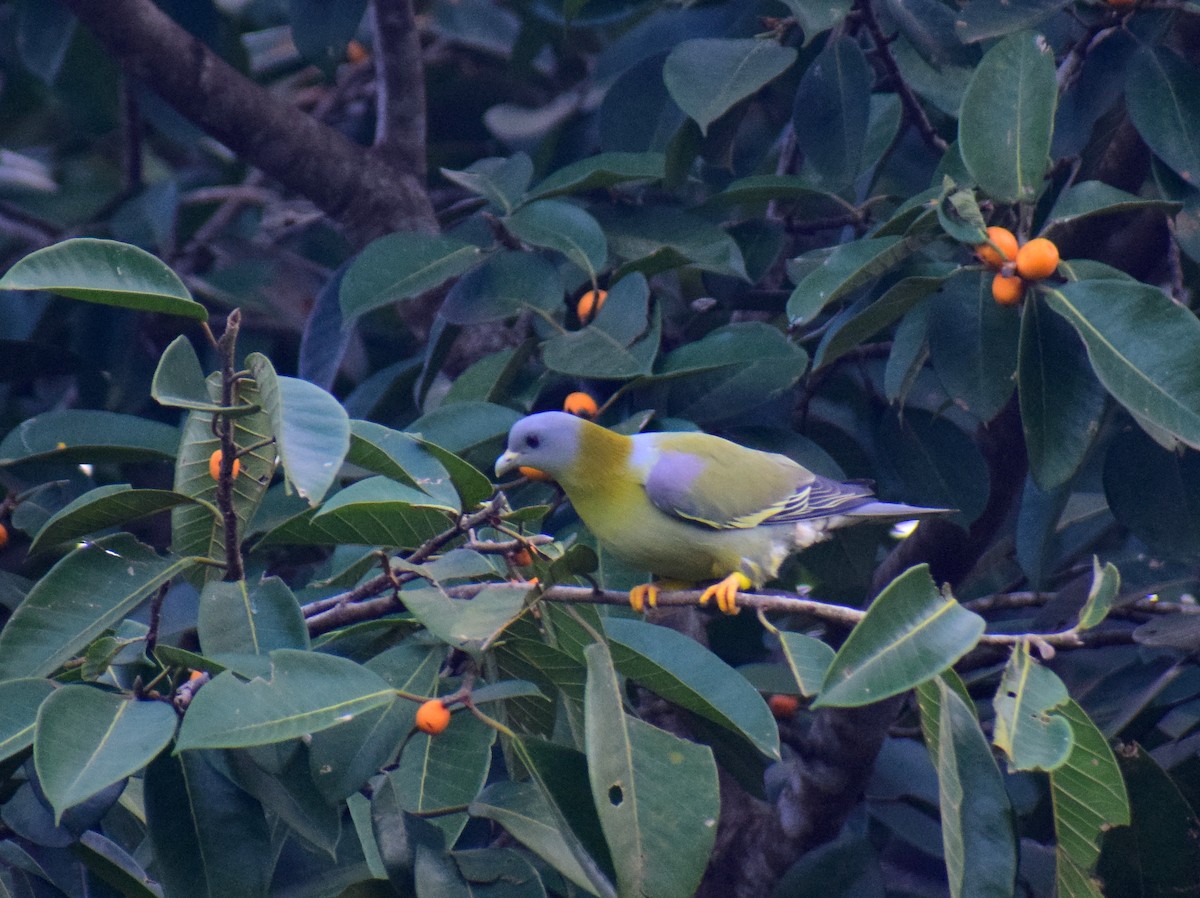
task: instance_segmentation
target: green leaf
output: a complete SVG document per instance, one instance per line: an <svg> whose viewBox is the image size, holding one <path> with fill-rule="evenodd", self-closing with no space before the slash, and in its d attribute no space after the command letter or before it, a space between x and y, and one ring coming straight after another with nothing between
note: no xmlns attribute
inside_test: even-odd
<svg viewBox="0 0 1200 898"><path fill-rule="evenodd" d="M998 305L991 296L991 273L968 272L947 281L937 302L930 303L928 334L932 365L948 394L955 402L982 422L990 421L1006 404L1013 391L1021 320L1014 308Z"/></svg>
<svg viewBox="0 0 1200 898"><path fill-rule="evenodd" d="M613 279L618 279L634 272L640 272L647 277L684 266L749 281L744 258L738 244L728 232L706 219L681 209L658 206L611 206L598 208L593 213L604 229L613 254L625 260Z"/></svg>
<svg viewBox="0 0 1200 898"><path fill-rule="evenodd" d="M800 218L827 218L846 214L852 211L853 207L836 194L814 188L809 179L794 175L756 175L735 180L707 201L707 205L722 206L737 204L764 204L773 200L788 203L792 214Z"/></svg>
<svg viewBox="0 0 1200 898"><path fill-rule="evenodd" d="M1057 92L1053 51L1041 36L1026 32L1009 36L989 50L975 70L964 94L959 122L959 148L966 167L980 188L994 200L1004 202L1033 202L1040 192L1048 164Z"/></svg>
<svg viewBox="0 0 1200 898"><path fill-rule="evenodd" d="M1182 208L1183 204L1157 198L1136 196L1096 180L1090 180L1068 186L1059 194L1043 228L1044 232L1065 224L1082 220L1090 217L1152 209L1171 216Z"/></svg>
<svg viewBox="0 0 1200 898"><path fill-rule="evenodd" d="M585 756L580 752L546 741L526 737L509 740L515 756L529 772L550 811L554 827L562 837L577 865L586 877L592 893L607 898L618 898L618 893L612 884L613 868L596 808L591 799Z"/></svg>
<svg viewBox="0 0 1200 898"><path fill-rule="evenodd" d="M1104 466L1104 493L1113 514L1120 523L1127 527L1154 552L1178 559L1191 559L1200 549L1200 518L1196 504L1200 499L1200 456L1192 452L1173 452L1164 449L1140 430L1131 430L1116 435L1109 446Z"/></svg>
<svg viewBox="0 0 1200 898"><path fill-rule="evenodd" d="M673 48L664 64L663 79L672 98L699 126L702 134L706 134L708 126L738 102L753 94L788 69L797 58L797 50L766 39L701 38L683 41Z"/></svg>
<svg viewBox="0 0 1200 898"><path fill-rule="evenodd" d="M348 722L354 715L394 702L396 693L381 677L353 661L320 653L280 649L270 653L272 672L270 680L256 678L245 683L229 672L222 673L197 692L180 729L177 752L203 748L235 748L269 744L297 738Z"/></svg>
<svg viewBox="0 0 1200 898"><path fill-rule="evenodd" d="M474 449L485 446L491 449L491 445L504 439L512 425L522 416L507 406L482 402L464 402L439 407L412 422L406 429L422 438L424 444L452 474L462 495L465 484L457 479L458 475L447 456L438 454L438 450L464 456ZM471 506L464 495L464 505Z"/></svg>
<svg viewBox="0 0 1200 898"><path fill-rule="evenodd" d="M937 766L943 842L951 895L955 898L1010 898L1015 886L1017 863L1015 821L1003 778L973 711L955 691L938 680L940 707Z"/></svg>
<svg viewBox="0 0 1200 898"><path fill-rule="evenodd" d="M975 704L962 678L952 669L948 669L937 676L918 685L914 691L917 699L920 723L923 737L930 757L936 765L940 749L941 689L943 684L958 694L969 709Z"/></svg>
<svg viewBox="0 0 1200 898"><path fill-rule="evenodd" d="M556 268L544 257L532 253L502 250L489 256L484 263L460 278L450 290L440 309L440 315L449 322L462 325L472 325L511 318L528 308L546 316L552 316L555 311L563 308L564 290L561 277Z"/></svg>
<svg viewBox="0 0 1200 898"><path fill-rule="evenodd" d="M1072 748L1064 764L1050 773L1050 781L1059 864L1059 895L1069 895L1062 883L1064 873L1063 856L1076 868L1086 873L1092 870L1100 855L1100 844L1104 834L1115 827L1128 825L1130 821L1130 802L1118 763L1105 737L1075 701L1069 700L1058 708L1058 713L1069 722L1072 732Z"/></svg>
<svg viewBox="0 0 1200 898"><path fill-rule="evenodd" d="M194 300L180 278L160 260L138 247L116 241L91 238L73 238L39 250L17 261L0 280L0 290L42 290L80 300L142 311L155 312L206 321L209 316L204 306Z"/></svg>
<svg viewBox="0 0 1200 898"><path fill-rule="evenodd" d="M856 304L844 319L840 315L834 322L814 353L813 369L817 370L831 363L871 338L904 316L910 309L927 296L940 289L946 278L943 274L921 274L903 278L891 286L878 298L861 308Z"/></svg>
<svg viewBox="0 0 1200 898"><path fill-rule="evenodd" d="M243 405L226 409L210 397L199 359L189 339L182 334L169 344L161 356L151 383L151 396L163 406L208 411L219 411L228 416L252 413L256 407L252 405Z"/></svg>
<svg viewBox="0 0 1200 898"><path fill-rule="evenodd" d="M277 375L269 359L259 353L252 353L246 360L258 386L260 404L270 419L275 440L275 448L287 480L301 497L314 506L320 503L336 478L349 447L350 426L348 416L342 405L328 392L305 380Z"/></svg>
<svg viewBox="0 0 1200 898"><path fill-rule="evenodd" d="M408 589L403 591L402 598L409 612L435 636L444 642L471 654L478 654L485 645L489 644L510 624L525 612L525 592L519 589L499 587L484 589L469 601L451 599L439 589L431 588Z"/></svg>
<svg viewBox="0 0 1200 898"><path fill-rule="evenodd" d="M216 898L222 894L242 898L266 898L274 858L268 826L259 803L211 766L203 752L191 752L181 755L162 754L147 768L144 790L148 840L153 849L156 875L172 898Z"/></svg>
<svg viewBox="0 0 1200 898"><path fill-rule="evenodd" d="M819 639L803 634L784 631L779 633L784 658L803 696L810 697L817 695L835 657L835 651Z"/></svg>
<svg viewBox="0 0 1200 898"><path fill-rule="evenodd" d="M178 506L172 510L172 547L179 554L188 554L225 561L224 521L207 509L216 505L217 482L209 474L210 455L220 448L220 441L213 434L211 413L192 411L186 417L175 470L174 491L208 504ZM240 534L244 534L265 493L275 471L276 447L265 442L271 435L270 419L265 412L257 411L234 419L233 438L238 447L258 446L252 452L240 454L241 472L232 482L234 507ZM238 382L235 392L235 403L242 405L258 405L260 396L253 380L243 379ZM218 568L210 567L199 573L195 580L217 579L221 574ZM209 396L220 397L217 374L208 379Z"/></svg>
<svg viewBox="0 0 1200 898"><path fill-rule="evenodd" d="M651 305L647 281L639 272L623 278L611 287L606 300L594 322L578 331L562 333L545 342L542 350L544 364L551 370L565 375L598 379L625 379L649 374L658 351L661 329L660 315L656 306Z"/></svg>
<svg viewBox="0 0 1200 898"><path fill-rule="evenodd" d="M335 542L413 548L452 525L452 516L457 513L457 503L448 506L420 491L383 477L372 477L354 484L327 500L311 518L312 524Z"/></svg>
<svg viewBox="0 0 1200 898"><path fill-rule="evenodd" d="M858 288L866 285L894 267L918 247L921 241L916 238L891 237L865 238L837 246L823 258L818 267L799 280L787 303L787 314L793 327L812 322L824 308Z"/></svg>
<svg viewBox="0 0 1200 898"><path fill-rule="evenodd" d="M778 727L761 695L738 672L696 641L671 629L636 620L608 618L603 622L613 662L618 671L661 697L712 721L747 740L762 754L773 759L779 759Z"/></svg>
<svg viewBox="0 0 1200 898"><path fill-rule="evenodd" d="M973 189L958 188L949 177L945 177L942 194L937 205L937 215L943 230L952 238L970 247L975 247L987 241L986 222L981 212Z"/></svg>
<svg viewBox="0 0 1200 898"><path fill-rule="evenodd" d="M848 15L852 7L850 0L829 0L823 3L814 3L809 0L781 0L797 19L803 31L805 45L811 42L814 38L838 24Z"/></svg>
<svg viewBox="0 0 1200 898"><path fill-rule="evenodd" d="M311 778L326 801L335 804L358 792L367 781L393 762L405 738L412 732L418 705L411 701L396 701L390 705L357 715L353 721L312 735L309 747L309 759ZM446 658L445 647L422 645L417 638L403 641L368 661L366 665L396 689L419 695L434 695L439 671Z"/></svg>
<svg viewBox="0 0 1200 898"><path fill-rule="evenodd" d="M863 619L853 629L832 662L814 706L858 706L876 702L909 689L948 668L975 645L986 628L983 619L937 589L926 565L917 565L897 577L874 600Z"/></svg>
<svg viewBox="0 0 1200 898"><path fill-rule="evenodd" d="M430 822L443 831L447 845L453 845L467 823L467 814L463 811L477 795L487 779L496 731L464 710L453 714L446 730L435 737L418 731L406 742L397 767L388 773L400 798L400 806L407 811L431 816Z"/></svg>
<svg viewBox="0 0 1200 898"><path fill-rule="evenodd" d="M409 232L388 234L372 242L353 261L343 277L340 294L343 315L348 320L394 301L416 297L467 271L481 260L482 252L478 247L450 237Z"/></svg>
<svg viewBox="0 0 1200 898"><path fill-rule="evenodd" d="M468 809L471 816L489 819L500 825L515 839L576 885L593 895L601 894L589 881L586 874L573 853L548 801L539 787L531 782L502 780L489 785L473 799Z"/></svg>
<svg viewBox="0 0 1200 898"><path fill-rule="evenodd" d="M490 478L468 462L449 450L429 440L420 439L422 447L443 465L449 473L453 484L462 500L462 507L466 509L474 509L492 497L495 491ZM492 409L502 408L490 403L462 403L462 405L485 409L489 415ZM511 424L506 424L502 432L506 433ZM507 420L508 416L501 412L501 420Z"/></svg>
<svg viewBox="0 0 1200 898"><path fill-rule="evenodd" d="M392 429L371 421L351 420L350 446L346 458L347 462L421 490L441 504L458 510L458 495L450 474L430 449L416 435Z"/></svg>
<svg viewBox="0 0 1200 898"><path fill-rule="evenodd" d="M29 461L50 461L73 464L88 463L163 461L174 460L179 445L180 435L177 429L165 424L130 415L104 411L71 409L44 413L25 420L6 435L0 445L0 467Z"/></svg>
<svg viewBox="0 0 1200 898"><path fill-rule="evenodd" d="M87 869L95 876L114 888L126 898L162 898L162 891L156 880L152 879L135 859L114 842L92 829L83 833L73 850Z"/></svg>
<svg viewBox="0 0 1200 898"><path fill-rule="evenodd" d="M594 280L597 272L605 266L608 253L606 236L591 214L576 206L561 200L538 200L522 207L505 220L506 226L515 236L529 244L560 252Z"/></svg>
<svg viewBox="0 0 1200 898"><path fill-rule="evenodd" d="M864 157L868 137L872 80L871 68L857 42L846 34L830 41L804 72L795 95L793 119L797 148L804 153L806 167L814 172L816 184L840 192L856 179L867 163Z"/></svg>
<svg viewBox="0 0 1200 898"><path fill-rule="evenodd" d="M592 795L612 855L620 894L660 898L690 898L699 884L715 839L719 802L716 767L708 748L676 737L626 715L616 674L605 644L593 643L584 650L588 671L585 699L585 722L588 771Z"/></svg>
<svg viewBox="0 0 1200 898"><path fill-rule="evenodd" d="M262 804L270 819L286 825L292 833L332 861L336 859L336 851L341 832L341 815L338 807L325 801L313 782L305 744L294 744L269 747L258 750L240 750L226 751L218 768Z"/></svg>
<svg viewBox="0 0 1200 898"><path fill-rule="evenodd" d="M1066 688L1053 672L1037 663L1032 657L1027 643L1023 641L1015 645L993 701L996 715L993 742L1006 753L1012 769L1052 771L1064 764L1073 747L1072 728L1067 719L1054 711L1070 699Z"/></svg>
<svg viewBox="0 0 1200 898"><path fill-rule="evenodd" d="M146 766L165 748L174 735L177 718L173 708L165 702L128 699L91 686L68 685L46 698L39 709L34 747L34 760L41 786L55 813L55 824L60 823L64 810L80 803Z"/></svg>
<svg viewBox="0 0 1200 898"><path fill-rule="evenodd" d="M146 489L133 489L129 484L116 484L94 488L51 515L38 532L29 550L31 554L63 544L103 529L143 518L184 504L195 503L196 499L168 490ZM210 513L217 514L216 508L209 508Z"/></svg>
<svg viewBox="0 0 1200 898"><path fill-rule="evenodd" d="M21 678L0 682L0 763L20 753L33 744L38 709L42 703L56 688L50 680L39 678Z"/></svg>
<svg viewBox="0 0 1200 898"><path fill-rule="evenodd" d="M1200 186L1200 71L1165 46L1141 46L1131 61L1125 79L1125 97L1130 119L1151 150L1184 181L1194 187Z"/></svg>
<svg viewBox="0 0 1200 898"><path fill-rule="evenodd" d="M762 322L739 322L716 328L700 340L682 345L665 358L655 377L670 379L669 406L672 414L697 422L708 422L741 415L747 410L760 405L791 387L803 375L808 363L807 353L778 329Z"/></svg>
<svg viewBox="0 0 1200 898"><path fill-rule="evenodd" d="M909 407L900 421L898 416L884 416L878 433L879 449L896 484L903 485L904 494L910 501L921 505L959 510L947 520L967 525L976 519L986 506L988 495L988 467L976 443L945 416L937 416Z"/></svg>
<svg viewBox="0 0 1200 898"><path fill-rule="evenodd" d="M1131 807L1131 826L1106 833L1097 873L1104 884L1104 894L1111 896L1176 896L1196 898L1200 890L1195 871L1200 868L1200 847L1194 835L1200 830L1200 820L1180 788L1147 750L1133 743L1117 756L1127 788Z"/></svg>
<svg viewBox="0 0 1200 898"><path fill-rule="evenodd" d="M1118 569L1110 562L1101 567L1098 558L1093 557L1093 580L1084 607L1079 611L1078 629L1083 630L1090 629L1100 624L1107 616L1119 592L1120 586L1120 575Z"/></svg>
<svg viewBox="0 0 1200 898"><path fill-rule="evenodd" d="M957 34L963 43L973 43L997 37L1003 37L1023 29L1035 28L1054 14L1070 4L1070 0L1011 0L1007 3L1000 4L987 0L973 0L960 14L955 24Z"/></svg>
<svg viewBox="0 0 1200 898"><path fill-rule="evenodd" d="M195 559L160 555L128 534L122 533L84 544L59 561L34 587L0 633L0 679L49 675L107 629L113 626L160 586L193 564Z"/></svg>
<svg viewBox="0 0 1200 898"><path fill-rule="evenodd" d="M542 199L560 195L610 188L619 184L637 181L661 181L665 175L665 156L660 152L604 152L578 160L562 167L545 178L531 192L532 199Z"/></svg>
<svg viewBox="0 0 1200 898"><path fill-rule="evenodd" d="M1017 379L1021 413L1031 474L1040 488L1049 491L1067 483L1080 467L1100 428L1106 395L1087 362L1084 345L1060 316L1047 314L1041 302L1028 302L1023 310L1018 355Z"/></svg>
<svg viewBox="0 0 1200 898"><path fill-rule="evenodd" d="M278 648L308 649L309 640L300 606L291 590L278 577L272 577L250 586L244 581L214 581L207 583L201 593L197 624L197 633L202 650L207 656L228 653L242 653L264 655Z"/></svg>
<svg viewBox="0 0 1200 898"><path fill-rule="evenodd" d="M1094 372L1108 391L1134 414L1178 437L1190 446L1200 447L1200 370L1192 363L1200 354L1200 322L1191 311L1172 302L1161 290L1139 282L1120 280L1088 280L1068 284L1045 292L1046 303L1075 327L1085 343Z"/></svg>
<svg viewBox="0 0 1200 898"><path fill-rule="evenodd" d="M533 162L525 152L519 152L508 158L491 157L478 160L463 170L459 171L442 168L441 173L446 179L471 192L483 197L507 214L511 212L523 197L533 175Z"/></svg>

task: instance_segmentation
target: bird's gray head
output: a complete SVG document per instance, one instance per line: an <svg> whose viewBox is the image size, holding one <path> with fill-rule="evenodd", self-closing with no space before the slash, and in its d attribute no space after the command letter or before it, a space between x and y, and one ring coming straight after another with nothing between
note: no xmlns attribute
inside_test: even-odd
<svg viewBox="0 0 1200 898"><path fill-rule="evenodd" d="M523 466L533 467L558 480L578 458L582 433L587 426L596 427L573 415L561 412L543 412L526 417L515 423L509 433L507 451L498 458L495 467L497 477Z"/></svg>

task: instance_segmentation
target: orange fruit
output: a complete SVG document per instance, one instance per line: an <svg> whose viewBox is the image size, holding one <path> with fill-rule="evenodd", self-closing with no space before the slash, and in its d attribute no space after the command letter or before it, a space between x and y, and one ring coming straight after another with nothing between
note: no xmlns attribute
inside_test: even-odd
<svg viewBox="0 0 1200 898"><path fill-rule="evenodd" d="M520 548L513 553L511 557L513 564L523 567L531 565L533 561L532 556L528 548Z"/></svg>
<svg viewBox="0 0 1200 898"><path fill-rule="evenodd" d="M417 710L415 720L417 728L426 733L433 735L443 732L449 724L451 715L449 711L441 700L434 699L425 702Z"/></svg>
<svg viewBox="0 0 1200 898"><path fill-rule="evenodd" d="M0 548L2 548L9 542L9 533L6 527L2 524L0 524Z"/></svg>
<svg viewBox="0 0 1200 898"><path fill-rule="evenodd" d="M992 268L1000 268L1005 262L1014 260L1018 254L1018 244L1015 235L1006 228L995 226L986 228L987 236L996 248L986 242L976 247L976 254L979 259Z"/></svg>
<svg viewBox="0 0 1200 898"><path fill-rule="evenodd" d="M1017 304L1021 299L1024 288L1024 281L1019 277L996 274L992 283L992 294L994 299L998 304L1007 306Z"/></svg>
<svg viewBox="0 0 1200 898"><path fill-rule="evenodd" d="M1050 239L1039 237L1029 241L1021 247L1016 256L1016 264L1017 272L1024 278L1028 280L1037 280L1050 276L1056 272L1060 257L1057 247Z"/></svg>
<svg viewBox="0 0 1200 898"><path fill-rule="evenodd" d="M769 709L775 718L779 720L792 719L799 709L800 702L795 696L783 694L770 695L767 701Z"/></svg>
<svg viewBox="0 0 1200 898"><path fill-rule="evenodd" d="M594 289L584 293L577 302L576 309L580 322L587 323L599 312L607 297L607 291Z"/></svg>
<svg viewBox="0 0 1200 898"><path fill-rule="evenodd" d="M580 418L593 419L598 411L598 406L595 400L588 394L581 391L569 393L564 402L563 410Z"/></svg>
<svg viewBox="0 0 1200 898"><path fill-rule="evenodd" d="M518 471L521 475L531 480L540 481L551 481L552 479L549 475L539 469L526 466L519 466Z"/></svg>
<svg viewBox="0 0 1200 898"><path fill-rule="evenodd" d="M218 449L211 454L209 461L209 472L212 479L218 480L222 458L222 451ZM240 459L235 457L233 461L231 474L234 479L239 475L241 466Z"/></svg>

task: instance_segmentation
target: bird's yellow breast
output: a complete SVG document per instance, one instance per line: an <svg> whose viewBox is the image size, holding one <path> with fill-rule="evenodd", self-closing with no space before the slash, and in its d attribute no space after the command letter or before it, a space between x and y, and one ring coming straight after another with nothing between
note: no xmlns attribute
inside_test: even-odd
<svg viewBox="0 0 1200 898"><path fill-rule="evenodd" d="M666 578L694 581L722 578L736 570L746 574L757 585L772 577L790 550L792 536L790 527L765 527L719 530L677 518L660 510L651 502L644 487L645 473L632 458L633 442L609 431L589 432L589 439L578 456L587 460L586 468L562 472L559 481L583 522L601 543L632 567Z"/></svg>

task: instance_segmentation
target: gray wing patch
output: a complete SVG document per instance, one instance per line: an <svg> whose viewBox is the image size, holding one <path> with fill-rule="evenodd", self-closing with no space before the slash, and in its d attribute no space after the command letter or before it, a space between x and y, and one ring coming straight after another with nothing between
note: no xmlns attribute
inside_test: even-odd
<svg viewBox="0 0 1200 898"><path fill-rule="evenodd" d="M873 492L869 486L859 483L844 483L817 475L812 482L802 487L788 498L779 511L767 518L763 523L792 523L849 513L855 509L874 501Z"/></svg>

